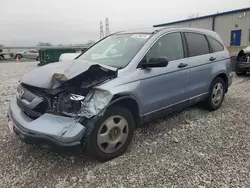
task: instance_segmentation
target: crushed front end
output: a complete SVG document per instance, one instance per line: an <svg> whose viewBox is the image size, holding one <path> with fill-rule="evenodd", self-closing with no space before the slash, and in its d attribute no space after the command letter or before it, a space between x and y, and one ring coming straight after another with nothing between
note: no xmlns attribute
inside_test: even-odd
<svg viewBox="0 0 250 188"><path fill-rule="evenodd" d="M53 74L50 87L42 88L37 85L31 85L21 82L17 89L16 95L10 104L8 115L10 128L23 140L28 143L38 144L44 148L81 148L83 138L89 126L93 125L96 115L109 103L112 98L112 94L107 91L96 89L94 87L103 82L116 77L116 72L94 65L83 72L70 79L65 78L65 74L61 73ZM52 86L56 83L57 87Z"/></svg>
<svg viewBox="0 0 250 188"><path fill-rule="evenodd" d="M238 72L246 72L250 71L250 47L247 47L247 48L240 51L237 56L237 61L235 67L235 71Z"/></svg>

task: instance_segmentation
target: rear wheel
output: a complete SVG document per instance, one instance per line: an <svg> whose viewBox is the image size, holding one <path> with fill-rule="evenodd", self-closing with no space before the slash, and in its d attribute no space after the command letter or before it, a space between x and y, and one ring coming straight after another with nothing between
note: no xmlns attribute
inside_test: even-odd
<svg viewBox="0 0 250 188"><path fill-rule="evenodd" d="M19 61L22 57L22 55L20 54L16 54L15 58L16 60L18 57Z"/></svg>
<svg viewBox="0 0 250 188"><path fill-rule="evenodd" d="M214 79L210 87L209 95L207 99L204 102L204 108L211 111L217 110L221 105L224 99L226 89L226 85L224 79L220 77L218 77Z"/></svg>
<svg viewBox="0 0 250 188"><path fill-rule="evenodd" d="M131 141L133 137L135 126L134 118L129 110L121 106L112 106L107 109L103 116L100 117L94 127L87 139L87 143L86 154L90 157L96 159L100 161L106 161L119 156L120 155L125 152Z"/></svg>

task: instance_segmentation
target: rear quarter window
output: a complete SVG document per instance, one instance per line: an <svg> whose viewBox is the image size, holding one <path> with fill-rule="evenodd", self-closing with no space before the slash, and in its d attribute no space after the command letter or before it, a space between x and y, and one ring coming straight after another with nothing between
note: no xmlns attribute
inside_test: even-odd
<svg viewBox="0 0 250 188"><path fill-rule="evenodd" d="M208 54L210 53L209 46L209 45L205 36L206 35L195 33L185 33L185 36L187 41L188 53L189 57L197 56L201 55Z"/></svg>
<svg viewBox="0 0 250 188"><path fill-rule="evenodd" d="M209 42L213 52L217 52L225 50L224 49L224 48L222 44L216 40L208 36L207 37L207 38Z"/></svg>

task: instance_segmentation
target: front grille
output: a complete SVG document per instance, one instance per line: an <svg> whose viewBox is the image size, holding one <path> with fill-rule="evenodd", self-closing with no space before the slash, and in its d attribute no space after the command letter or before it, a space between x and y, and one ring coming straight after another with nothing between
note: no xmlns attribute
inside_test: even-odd
<svg viewBox="0 0 250 188"><path fill-rule="evenodd" d="M45 89L44 91L43 89L28 85L27 85L23 83L22 82L21 87L25 88L25 90L27 90L33 94L33 95L43 97L45 93Z"/></svg>
<svg viewBox="0 0 250 188"><path fill-rule="evenodd" d="M29 108L24 104L23 103L20 99L17 98L17 104L22 111L28 116L33 119L35 119L42 115L41 113L33 110Z"/></svg>
<svg viewBox="0 0 250 188"><path fill-rule="evenodd" d="M41 89L37 88L37 90L36 91L35 87L22 84L20 84L17 89L17 104L24 113L32 119L37 118L46 112L48 108L48 100L44 97L44 93L42 93ZM24 103L22 100L25 100L29 102L29 105ZM40 99L42 101L38 103L37 103Z"/></svg>

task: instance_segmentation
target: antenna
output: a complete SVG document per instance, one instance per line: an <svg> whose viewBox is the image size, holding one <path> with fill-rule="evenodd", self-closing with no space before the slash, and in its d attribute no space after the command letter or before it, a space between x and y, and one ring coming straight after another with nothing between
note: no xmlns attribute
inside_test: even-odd
<svg viewBox="0 0 250 188"><path fill-rule="evenodd" d="M103 24L101 20L100 23L100 38L101 40L104 36L103 28Z"/></svg>
<svg viewBox="0 0 250 188"><path fill-rule="evenodd" d="M105 36L108 36L109 34L109 21L107 17L106 16L105 23Z"/></svg>

